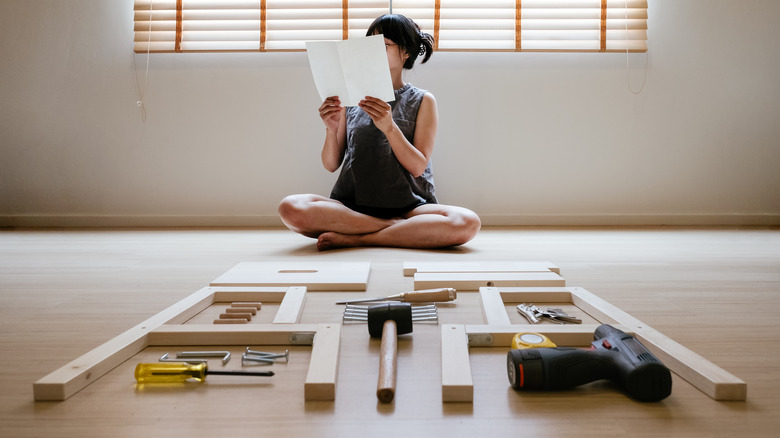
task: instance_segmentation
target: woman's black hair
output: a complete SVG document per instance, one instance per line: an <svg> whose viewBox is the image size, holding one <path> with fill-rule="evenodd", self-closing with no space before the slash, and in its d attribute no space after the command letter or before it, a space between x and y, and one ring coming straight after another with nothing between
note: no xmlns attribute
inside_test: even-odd
<svg viewBox="0 0 780 438"><path fill-rule="evenodd" d="M379 34L399 45L409 56L403 66L404 69L411 69L418 56L423 55L422 63L426 63L432 54L434 39L430 34L422 32L417 24L410 19L402 15L394 14L386 14L377 18L369 27L366 35L369 36Z"/></svg>

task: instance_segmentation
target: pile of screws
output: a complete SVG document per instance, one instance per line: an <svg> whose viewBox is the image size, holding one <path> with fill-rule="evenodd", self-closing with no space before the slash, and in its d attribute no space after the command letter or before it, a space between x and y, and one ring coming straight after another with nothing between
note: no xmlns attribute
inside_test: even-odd
<svg viewBox="0 0 780 438"><path fill-rule="evenodd" d="M282 359L283 357L285 363L289 362L289 349L282 353L265 352L259 351L253 351L248 346L242 356L242 365L252 364L253 365L269 365L273 363L278 359Z"/></svg>
<svg viewBox="0 0 780 438"><path fill-rule="evenodd" d="M176 362L199 363L205 363L211 357L221 357L223 366L231 359L231 353L228 351L185 351L176 354L176 359L169 357L169 353L165 353L159 360L161 362ZM282 353L254 351L248 346L242 356L242 365L269 365L283 359L284 363L289 363L289 350L286 350Z"/></svg>

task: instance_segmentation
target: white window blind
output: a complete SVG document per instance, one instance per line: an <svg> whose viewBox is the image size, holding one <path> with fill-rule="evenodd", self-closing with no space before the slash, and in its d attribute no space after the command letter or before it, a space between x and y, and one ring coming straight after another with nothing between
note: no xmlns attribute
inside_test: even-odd
<svg viewBox="0 0 780 438"><path fill-rule="evenodd" d="M436 49L451 51L512 51L643 52L647 51L647 0L393 0L391 12L405 15L417 22L423 31L434 35ZM269 51L305 50L305 41L324 40L338 40L364 36L367 28L375 18L390 11L390 0L135 0L135 52Z"/></svg>

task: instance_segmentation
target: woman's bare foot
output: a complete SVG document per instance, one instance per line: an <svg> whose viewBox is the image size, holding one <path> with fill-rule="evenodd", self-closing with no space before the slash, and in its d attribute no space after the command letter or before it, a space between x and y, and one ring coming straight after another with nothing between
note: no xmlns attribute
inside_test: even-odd
<svg viewBox="0 0 780 438"><path fill-rule="evenodd" d="M360 239L362 235L354 235L342 234L334 232L326 232L319 235L317 243L317 249L320 251L324 251L332 249L351 247L362 246Z"/></svg>

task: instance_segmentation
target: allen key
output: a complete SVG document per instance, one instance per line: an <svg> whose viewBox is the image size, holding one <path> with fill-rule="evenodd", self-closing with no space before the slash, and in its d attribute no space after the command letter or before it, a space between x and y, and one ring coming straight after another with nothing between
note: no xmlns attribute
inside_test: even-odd
<svg viewBox="0 0 780 438"><path fill-rule="evenodd" d="M179 359L169 358L169 353L165 353L164 355L160 357L159 362L183 362L196 364L201 363L208 363L207 359L192 359L194 358L186 359Z"/></svg>
<svg viewBox="0 0 780 438"><path fill-rule="evenodd" d="M221 357L223 366L229 361L231 357L231 353L228 351L186 351L177 353L177 358L193 358L216 357Z"/></svg>

